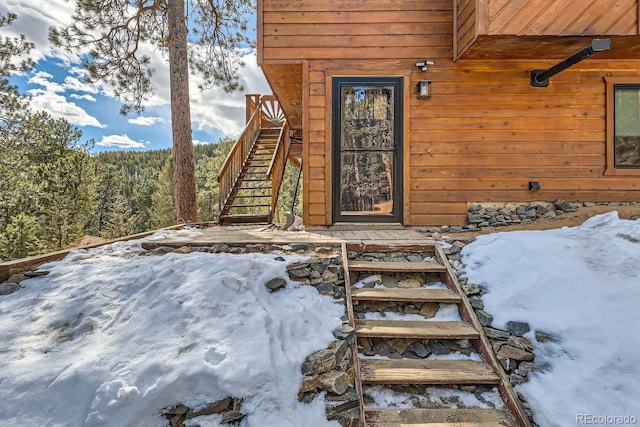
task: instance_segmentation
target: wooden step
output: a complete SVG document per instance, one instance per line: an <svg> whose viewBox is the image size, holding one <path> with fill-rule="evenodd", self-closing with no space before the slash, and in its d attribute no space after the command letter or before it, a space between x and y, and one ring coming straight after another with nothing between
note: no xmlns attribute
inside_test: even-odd
<svg viewBox="0 0 640 427"><path fill-rule="evenodd" d="M222 224L245 223L269 223L269 214L235 214L233 215L229 214L224 215L220 215L219 219Z"/></svg>
<svg viewBox="0 0 640 427"><path fill-rule="evenodd" d="M243 182L271 182L271 179L267 179L265 178L263 179L250 178L246 179L242 179Z"/></svg>
<svg viewBox="0 0 640 427"><path fill-rule="evenodd" d="M500 379L490 366L482 362L466 360L440 360L406 359L389 360L383 359L359 359L361 371L361 380L363 384L420 384L443 385L468 384L483 384L496 385L500 383Z"/></svg>
<svg viewBox="0 0 640 427"><path fill-rule="evenodd" d="M350 271L374 271L397 272L446 272L447 270L445 266L436 262L393 262L371 261L353 261L348 264Z"/></svg>
<svg viewBox="0 0 640 427"><path fill-rule="evenodd" d="M457 303L461 302L461 297L456 293L448 289L439 289L417 288L412 289L404 288L352 288L351 293L353 300L382 301L393 301L428 302Z"/></svg>
<svg viewBox="0 0 640 427"><path fill-rule="evenodd" d="M273 197L269 194L270 195L237 195L229 197L228 202L235 201L239 199L256 199L265 198L269 198Z"/></svg>
<svg viewBox="0 0 640 427"><path fill-rule="evenodd" d="M518 427L517 423L507 411L492 409L468 408L470 409L365 409L364 414L366 427Z"/></svg>
<svg viewBox="0 0 640 427"><path fill-rule="evenodd" d="M237 188L238 191L245 190L271 190L271 187L269 186L266 186L262 187L241 187Z"/></svg>
<svg viewBox="0 0 640 427"><path fill-rule="evenodd" d="M244 208L263 207L269 207L272 205L270 204L244 204L240 205L231 205L230 208Z"/></svg>
<svg viewBox="0 0 640 427"><path fill-rule="evenodd" d="M409 321L387 320L355 320L357 337L398 338L437 339L475 339L479 338L479 334L477 330L467 323L462 321Z"/></svg>

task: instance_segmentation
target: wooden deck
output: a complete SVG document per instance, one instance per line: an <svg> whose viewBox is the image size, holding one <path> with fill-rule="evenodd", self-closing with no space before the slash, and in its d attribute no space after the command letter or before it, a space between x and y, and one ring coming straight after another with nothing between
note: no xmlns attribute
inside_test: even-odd
<svg viewBox="0 0 640 427"><path fill-rule="evenodd" d="M282 244L299 243L316 244L339 245L343 242L350 243L356 243L377 241L411 243L419 243L424 244L432 241L417 231L406 228L399 228L380 229L376 228L363 230L343 230L323 229L299 231L285 231L271 228L264 225L244 225L240 226L217 226L204 228L185 235L178 234L165 238L151 241L144 244L147 248L163 246L207 246L219 243L235 245L263 243Z"/></svg>

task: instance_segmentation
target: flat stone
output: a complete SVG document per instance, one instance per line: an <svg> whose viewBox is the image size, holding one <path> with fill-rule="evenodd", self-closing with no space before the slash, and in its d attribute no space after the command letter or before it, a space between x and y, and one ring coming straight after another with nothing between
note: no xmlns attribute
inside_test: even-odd
<svg viewBox="0 0 640 427"><path fill-rule="evenodd" d="M189 419L194 418L199 416L203 416L222 413L230 408L233 400L230 396L226 398L205 406L204 408L196 412L188 413L186 418Z"/></svg>
<svg viewBox="0 0 640 427"><path fill-rule="evenodd" d="M302 364L302 375L310 375L323 373L335 369L337 365L335 354L335 352L329 349L323 349L308 356Z"/></svg>
<svg viewBox="0 0 640 427"><path fill-rule="evenodd" d="M447 347L440 342L435 340L431 340L428 344L428 347L431 352L432 353L436 355L446 355L451 353L451 349Z"/></svg>
<svg viewBox="0 0 640 427"><path fill-rule="evenodd" d="M0 284L0 295L8 295L14 293L18 291L23 288L18 284L9 282L5 282Z"/></svg>
<svg viewBox="0 0 640 427"><path fill-rule="evenodd" d="M519 348L514 347L509 345L503 345L497 353L498 356L504 357L518 361L534 361L534 354L529 351Z"/></svg>
<svg viewBox="0 0 640 427"><path fill-rule="evenodd" d="M565 211L569 209L571 209L571 204L566 201L562 199L559 199L554 202L554 207L557 209Z"/></svg>
<svg viewBox="0 0 640 427"><path fill-rule="evenodd" d="M333 251L330 247L322 246L321 247L317 247L314 251L317 253L322 254L327 254L332 252Z"/></svg>
<svg viewBox="0 0 640 427"><path fill-rule="evenodd" d="M389 345L394 349L397 353L402 354L407 350L408 346L408 344L406 340L397 338L395 339L388 340Z"/></svg>
<svg viewBox="0 0 640 427"><path fill-rule="evenodd" d="M475 285L464 285L462 286L464 293L468 296L478 295L481 294L482 290L481 286Z"/></svg>
<svg viewBox="0 0 640 427"><path fill-rule="evenodd" d="M229 411L222 416L222 424L226 424L237 423L243 419L245 415L238 411Z"/></svg>
<svg viewBox="0 0 640 427"><path fill-rule="evenodd" d="M428 302L423 304L421 309L420 312L421 315L428 318L433 318L437 313L439 309L440 305L437 303L430 303Z"/></svg>
<svg viewBox="0 0 640 427"><path fill-rule="evenodd" d="M509 321L506 325L508 331L515 335L522 336L526 333L530 331L530 327L528 323L515 321Z"/></svg>
<svg viewBox="0 0 640 427"><path fill-rule="evenodd" d="M523 349L524 350L533 352L534 348L534 347L531 341L526 338L514 335L513 335L508 339L507 344L508 344L514 347Z"/></svg>
<svg viewBox="0 0 640 427"><path fill-rule="evenodd" d="M274 292L279 290L285 287L287 283L285 279L281 278L272 278L266 285L267 289L271 292Z"/></svg>
<svg viewBox="0 0 640 427"><path fill-rule="evenodd" d="M485 327L484 330L488 338L498 340L508 340L511 335L509 332L493 328L487 327Z"/></svg>
<svg viewBox="0 0 640 427"><path fill-rule="evenodd" d="M399 279L395 277L388 275L382 275L381 277L383 285L390 288L396 288L398 287Z"/></svg>
<svg viewBox="0 0 640 427"><path fill-rule="evenodd" d="M291 247L292 251L307 250L308 248L308 244L300 243L290 243L289 246Z"/></svg>
<svg viewBox="0 0 640 427"><path fill-rule="evenodd" d="M27 271L23 272L24 276L28 277L29 278L45 276L49 274L49 271L43 270L37 270L33 271Z"/></svg>
<svg viewBox="0 0 640 427"><path fill-rule="evenodd" d="M421 283L419 280L415 279L403 279L405 280L400 280L398 284L398 288L419 288L421 287Z"/></svg>
<svg viewBox="0 0 640 427"><path fill-rule="evenodd" d="M311 275L311 269L307 267L302 267L304 268L300 268L288 270L289 276L292 278L300 278L307 277Z"/></svg>
<svg viewBox="0 0 640 427"><path fill-rule="evenodd" d="M423 260L424 259L420 256L414 255L410 255L408 256L407 257L407 261L412 262L422 262Z"/></svg>
<svg viewBox="0 0 640 427"><path fill-rule="evenodd" d="M407 350L413 353L420 358L425 358L430 354L430 350L428 349L426 345L419 341L415 341L415 342L409 345Z"/></svg>
<svg viewBox="0 0 640 427"><path fill-rule="evenodd" d="M18 283L26 279L28 277L22 273L17 273L12 275L5 281L7 282L14 283Z"/></svg>
<svg viewBox="0 0 640 427"><path fill-rule="evenodd" d="M536 331L535 333L536 341L543 343L544 342L558 342L559 340L557 337L551 334L541 331Z"/></svg>
<svg viewBox="0 0 640 427"><path fill-rule="evenodd" d="M359 400L355 387L349 386L345 392L341 395L325 395L326 413L327 419L332 420L337 418L339 414L346 412L359 407Z"/></svg>

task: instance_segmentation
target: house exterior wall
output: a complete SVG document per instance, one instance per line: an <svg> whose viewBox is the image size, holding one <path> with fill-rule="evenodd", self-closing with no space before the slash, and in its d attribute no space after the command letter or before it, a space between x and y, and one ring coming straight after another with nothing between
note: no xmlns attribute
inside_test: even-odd
<svg viewBox="0 0 640 427"><path fill-rule="evenodd" d="M549 88L530 88L530 69L552 67L558 59L453 60L454 13L452 0L338 0L263 0L260 32L263 68L268 71L269 64L303 63L302 123L304 143L304 222L309 225L327 225L332 223L331 212L331 80L337 76L404 76L404 224L409 225L461 224L466 222L467 203L548 200L562 198L569 201L640 201L640 170L624 175L607 173L607 139L606 78L640 83L640 60L599 59L595 56L553 77ZM422 79L432 81L432 96L428 99L418 99L416 85ZM414 65L420 59L434 60L436 64L423 72ZM533 192L528 189L528 181L539 181L541 189Z"/></svg>

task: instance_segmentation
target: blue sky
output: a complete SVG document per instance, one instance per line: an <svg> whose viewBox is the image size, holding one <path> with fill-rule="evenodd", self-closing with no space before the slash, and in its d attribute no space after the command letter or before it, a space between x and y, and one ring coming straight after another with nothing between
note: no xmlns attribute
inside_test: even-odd
<svg viewBox="0 0 640 427"><path fill-rule="evenodd" d="M16 77L12 80L23 93L31 95L33 108L46 111L54 117L64 118L83 131L82 141L95 139L94 152L113 150L143 150L167 148L171 147L171 136L168 75L168 61L156 51L149 50L156 73L154 79L157 92L146 105L145 111L141 114L132 113L126 116L119 115L121 103L107 86L85 84L82 78L85 72L80 67L77 57L53 48L47 39L48 27L69 24L75 2L62 0L0 0L0 11L4 14L9 11L17 14L18 18L11 26L2 28L3 35L25 34L37 47L30 55L37 63L36 69L30 73ZM242 132L244 121L244 93L270 93L270 89L256 63L255 53L250 53L244 58L246 65L239 73L245 91L229 94L217 88L201 91L197 89L199 77L190 75L192 129L194 144L213 143L226 136L234 138Z"/></svg>

